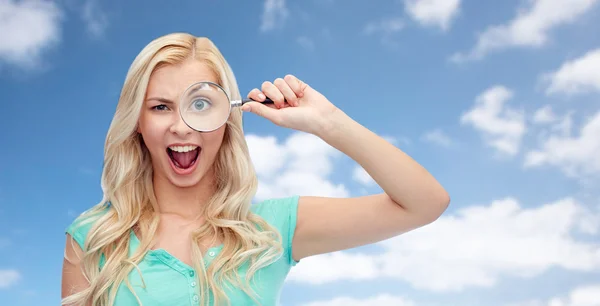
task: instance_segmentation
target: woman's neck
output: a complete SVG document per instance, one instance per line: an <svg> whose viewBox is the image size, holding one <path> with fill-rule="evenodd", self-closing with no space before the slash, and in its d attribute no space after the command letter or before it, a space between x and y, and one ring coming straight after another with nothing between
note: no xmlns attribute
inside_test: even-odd
<svg viewBox="0 0 600 306"><path fill-rule="evenodd" d="M153 179L154 191L158 204L159 214L164 215L174 215L190 221L197 220L202 217L202 213L211 196L215 191L213 176L211 171L208 171L205 176L201 179L197 185L190 187L182 188L174 185L165 177L155 175Z"/></svg>

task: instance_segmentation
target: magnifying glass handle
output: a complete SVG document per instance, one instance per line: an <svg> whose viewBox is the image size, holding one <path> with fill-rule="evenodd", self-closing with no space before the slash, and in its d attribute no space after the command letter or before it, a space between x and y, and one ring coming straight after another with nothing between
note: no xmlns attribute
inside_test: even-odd
<svg viewBox="0 0 600 306"><path fill-rule="evenodd" d="M259 102L263 104L274 104L274 103L270 98L266 98L264 101L260 102L261 101L256 101L252 99L246 99L242 100L242 105L247 103L248 102Z"/></svg>

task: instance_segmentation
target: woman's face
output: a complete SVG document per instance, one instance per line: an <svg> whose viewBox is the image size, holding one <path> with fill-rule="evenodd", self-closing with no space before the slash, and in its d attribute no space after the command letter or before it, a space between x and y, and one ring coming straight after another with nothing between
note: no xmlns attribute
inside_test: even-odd
<svg viewBox="0 0 600 306"><path fill-rule="evenodd" d="M188 187L197 185L207 174L212 176L211 168L222 143L225 130L225 125L214 131L203 133L192 130L182 120L178 111L180 97L191 84L201 81L209 81L217 83L216 77L206 65L196 60L189 60L180 64L163 66L155 71L150 78L145 99L139 120L138 131L142 136L151 156L155 174L167 179L171 184L180 187Z"/></svg>

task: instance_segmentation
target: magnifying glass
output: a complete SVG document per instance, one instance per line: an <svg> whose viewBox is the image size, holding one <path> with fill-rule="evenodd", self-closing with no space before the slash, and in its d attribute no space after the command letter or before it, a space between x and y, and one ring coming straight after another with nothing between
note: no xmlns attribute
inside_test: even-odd
<svg viewBox="0 0 600 306"><path fill-rule="evenodd" d="M180 115L185 123L192 129L201 132L208 132L216 130L226 123L233 107L239 107L248 102L257 102L251 99L232 100L221 86L215 83L206 81L195 83L188 87L182 96L179 106ZM260 103L273 104L272 100L268 98Z"/></svg>

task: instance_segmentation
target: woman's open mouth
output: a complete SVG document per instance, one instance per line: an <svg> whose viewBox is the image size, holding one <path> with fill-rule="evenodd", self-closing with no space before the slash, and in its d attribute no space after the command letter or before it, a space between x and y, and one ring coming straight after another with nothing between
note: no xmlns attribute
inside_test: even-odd
<svg viewBox="0 0 600 306"><path fill-rule="evenodd" d="M196 163L198 159L201 149L199 146L193 145L185 145L181 146L177 145L167 147L167 153L170 159L173 166L178 169L183 170L190 170Z"/></svg>

